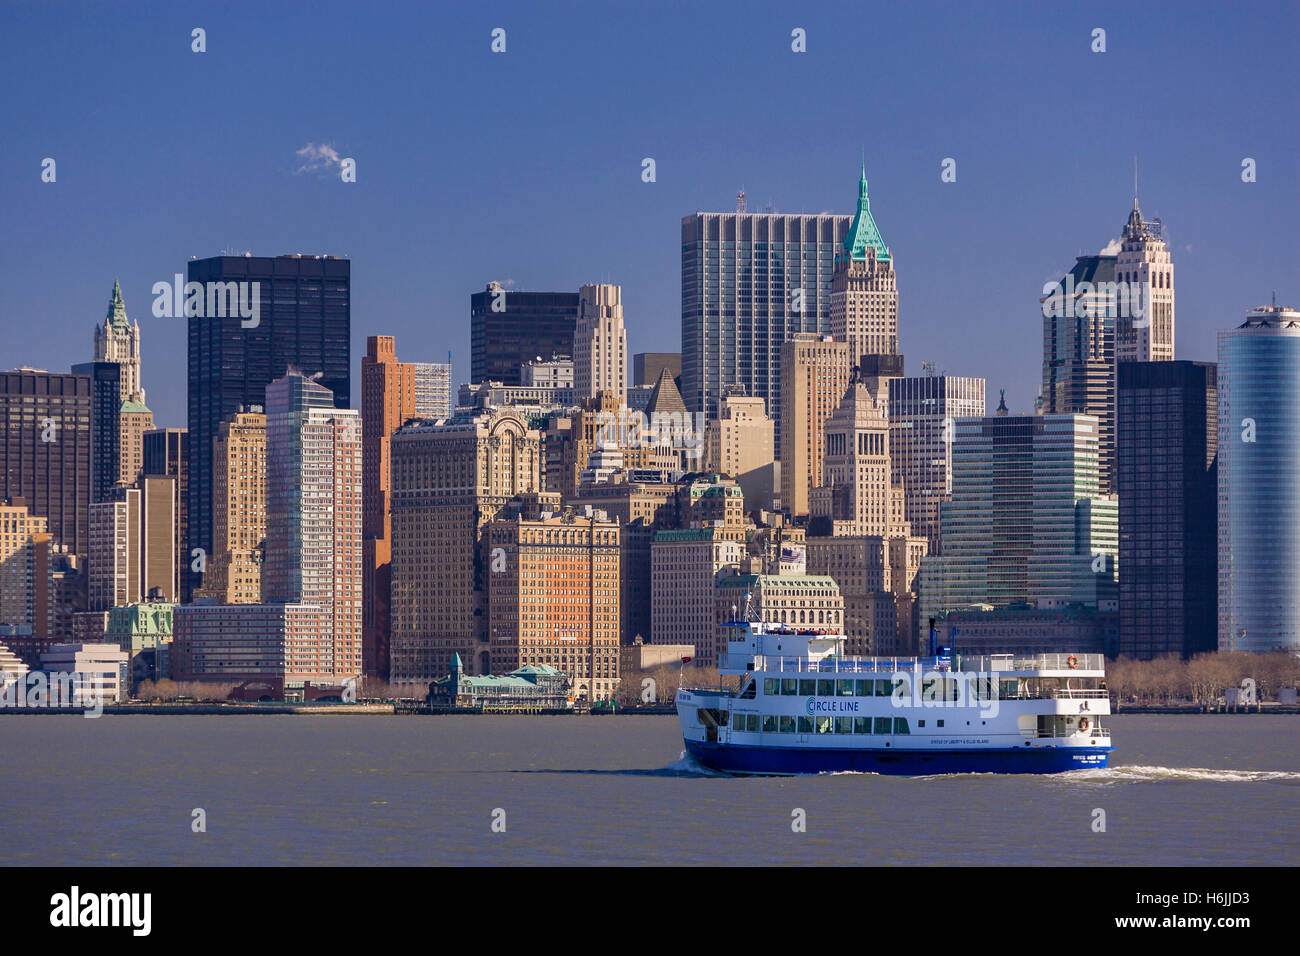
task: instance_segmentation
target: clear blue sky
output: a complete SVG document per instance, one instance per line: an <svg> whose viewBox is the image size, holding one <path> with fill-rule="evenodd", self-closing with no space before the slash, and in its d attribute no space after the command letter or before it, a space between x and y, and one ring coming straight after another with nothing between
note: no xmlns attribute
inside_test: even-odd
<svg viewBox="0 0 1300 956"><path fill-rule="evenodd" d="M245 248L257 255L333 253L351 257L354 377L367 334L394 333L403 360L455 360L457 382L467 374L469 296L495 278L529 290L573 290L589 280L621 283L631 351L680 348L680 217L699 209L729 211L742 184L752 209L851 213L864 149L874 214L899 270L901 337L910 375L928 358L952 374L984 375L1015 410L1031 409L1041 373L1040 287L1118 235L1131 206L1133 155L1140 155L1142 211L1164 218L1175 256L1178 357L1213 361L1216 333L1270 297L1299 305L1300 142L1294 62L1300 23L1297 3L951 4L568 3L425 5L275 2L240 4L6 4L0 7L0 259L2 270L0 365L61 369L91 358L93 324L103 317L115 276L143 333L144 383L158 424L185 424L185 321L152 318L150 288L198 258ZM357 183L344 185L332 170L297 172L304 146L326 144L357 162ZM490 52L492 28L507 29L507 53ZM57 183L40 182L42 158L57 159ZM207 53L191 53L191 28L206 29ZM957 159L957 183L939 181L944 157ZM1256 159L1258 182L1241 183L1242 158ZM641 182L642 157L656 159L657 183ZM807 53L791 52L793 28L807 30ZM1106 29L1106 53L1089 51L1094 27Z"/></svg>

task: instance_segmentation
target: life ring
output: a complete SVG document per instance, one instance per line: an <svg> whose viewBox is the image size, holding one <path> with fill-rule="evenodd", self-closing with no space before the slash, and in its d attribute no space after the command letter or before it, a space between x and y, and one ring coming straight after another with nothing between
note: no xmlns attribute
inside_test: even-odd
<svg viewBox="0 0 1300 956"><path fill-rule="evenodd" d="M1088 718L1082 717L1079 723L1079 728L1080 732L1086 732L1090 724Z"/></svg>
<svg viewBox="0 0 1300 956"><path fill-rule="evenodd" d="M1071 669L1076 669L1078 665L1078 659L1076 655L1070 655L1067 659L1067 666Z"/></svg>

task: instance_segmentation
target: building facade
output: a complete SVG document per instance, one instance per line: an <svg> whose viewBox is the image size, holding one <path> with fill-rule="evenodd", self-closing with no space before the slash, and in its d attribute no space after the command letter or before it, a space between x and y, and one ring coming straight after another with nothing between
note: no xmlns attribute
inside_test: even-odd
<svg viewBox="0 0 1300 956"><path fill-rule="evenodd" d="M530 292L507 290L499 283L491 282L484 291L471 295L471 358L470 381L472 385L493 380L508 385L520 385L520 366L534 357L570 353L573 346L578 310L579 294L568 292Z"/></svg>
<svg viewBox="0 0 1300 956"><path fill-rule="evenodd" d="M266 417L259 404L246 410L242 409L220 425L214 441L214 545L198 596L224 604L257 604L262 602L261 574L265 555L267 529L267 440Z"/></svg>
<svg viewBox="0 0 1300 956"><path fill-rule="evenodd" d="M1164 240L1162 225L1159 220L1148 221L1143 218L1135 195L1133 209L1123 231L1115 268L1117 281L1150 293L1143 306L1150 305L1151 314L1135 315L1129 310L1121 310L1116 323L1116 359L1117 363L1132 362L1173 361L1175 357L1175 311L1174 272L1170 253Z"/></svg>
<svg viewBox="0 0 1300 956"><path fill-rule="evenodd" d="M716 667L728 641L734 637L736 631L725 626L727 622L746 618L746 608L750 609L748 619L784 623L793 627L822 629L836 633L842 633L844 617L844 603L837 584L830 576L811 574L738 574L721 576L715 588L715 632L712 646L702 637L697 643L699 666Z"/></svg>
<svg viewBox="0 0 1300 956"><path fill-rule="evenodd" d="M190 571L191 558L188 546L188 522L187 518L188 476L187 430L182 428L163 428L147 431L143 437L143 471L146 476L168 476L175 479L177 499L176 507L175 548L177 559L176 576L178 591L178 604L191 600L193 576Z"/></svg>
<svg viewBox="0 0 1300 956"><path fill-rule="evenodd" d="M450 416L453 410L451 381L452 369L450 362L444 363L416 362L412 364L414 372L414 396L415 400L414 415L423 418L437 419Z"/></svg>
<svg viewBox="0 0 1300 956"><path fill-rule="evenodd" d="M660 531L655 534L651 555L651 627L648 643L676 645L689 644L710 644L716 627L714 598L717 579L728 568L739 572L742 557L746 550L744 545L719 533L714 527Z"/></svg>
<svg viewBox="0 0 1300 956"><path fill-rule="evenodd" d="M863 355L899 355L898 294L894 263L871 214L865 165L860 176L857 212L835 257L830 303L830 333L833 338L849 345L852 364L859 365Z"/></svg>
<svg viewBox="0 0 1300 956"><path fill-rule="evenodd" d="M609 284L586 284L579 289L578 311L572 348L575 394L578 400L593 399L603 392L614 393L621 407L626 405L627 375L626 329L624 324L620 286Z"/></svg>
<svg viewBox="0 0 1300 956"><path fill-rule="evenodd" d="M1239 327L1218 332L1218 564L1219 598L1218 642L1220 650L1300 651L1300 310L1271 306L1254 309Z"/></svg>
<svg viewBox="0 0 1300 956"><path fill-rule="evenodd" d="M735 478L743 492L749 510L760 509L771 510L777 488L777 468L775 460L775 422L766 414L762 398L745 396L739 386L731 386L720 402L717 417L708 423L706 436L705 469Z"/></svg>
<svg viewBox="0 0 1300 956"><path fill-rule="evenodd" d="M781 465L781 507L791 516L800 516L809 514L809 496L811 489L822 484L822 466L825 444L825 425L840 404L848 387L851 371L857 361L847 344L822 335L799 333L785 343L781 352L782 387L781 391L782 411L777 427L780 437L777 444Z"/></svg>

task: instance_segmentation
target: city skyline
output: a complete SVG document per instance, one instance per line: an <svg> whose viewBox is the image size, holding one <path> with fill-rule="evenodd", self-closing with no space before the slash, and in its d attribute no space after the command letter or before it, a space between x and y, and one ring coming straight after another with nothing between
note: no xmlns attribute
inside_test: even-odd
<svg viewBox="0 0 1300 956"><path fill-rule="evenodd" d="M21 226L0 238L0 251L17 276L2 312L12 333L2 364L63 370L92 358L91 322L102 318L107 288L118 277L128 316L141 324L143 379L157 427L183 426L185 322L152 316L153 288L190 260L223 253L347 255L357 267L350 373L355 377L367 334L395 334L410 360L454 359L453 384L469 380L469 296L496 280L515 290L564 291L595 281L623 286L630 353L680 349L680 219L694 211L731 212L742 187L751 212L852 214L852 188L864 152L876 220L901 262L899 330L909 376L930 360L948 374L984 377L1016 411L1030 411L1039 386L1035 299L1082 254L1095 254L1118 236L1132 201L1133 157L1141 159L1138 189L1144 215L1162 217L1179 277L1178 358L1212 362L1217 331L1276 291L1279 301L1297 301L1293 222L1297 211L1296 116L1288 107L1277 15L1242 18L1205 6L1185 6L1173 28L1157 11L1118 5L1072 11L1032 10L965 43L977 11L880 10L871 25L894 39L871 47L866 70L892 91L888 102L861 120L820 90L843 87L865 57L833 11L693 11L685 22L505 8L490 21L472 12L401 13L399 29L386 30L383 11L362 30L295 19L287 64L245 77L240 65L270 55L223 16L207 17L207 52L190 51L191 13L164 10L126 25L96 8L59 32L60 56L94 57L107 42L123 55L108 76L49 78L35 64L51 57L41 8L15 10L0 45L14 74L12 134L0 154L11 187L0 198L0 215ZM349 58L361 64L407 55L436 35L441 53L432 80L469 84L462 102L395 142L389 110L370 118L362 104L402 100L385 77L372 89L335 75L333 51L347 36ZM208 151L206 136L176 136L153 86L161 69L185 95L219 79L231 100L289 76L323 92L287 124L269 110L239 112L219 103L212 117L236 132L229 149ZM771 96L733 98L672 76L677 59L708 55L758 63L780 79ZM1122 102L1136 68L1160 75L1144 110L1116 137L1114 109L1060 112L1082 77L1102 100ZM578 43L591 52L590 70L617 63L621 81L600 89L537 68L539 60ZM610 118L606 137L580 160L562 147L575 122L539 105L557 98ZM1189 43L1188 32L1214 36L1224 60L1253 63L1249 71L1201 76L1204 42ZM43 119L71 96L85 101L88 114L75 139ZM342 183L331 155L356 158L357 182ZM947 53L942 72L915 69L936 45ZM1215 149L1206 150L1200 136L1206 116L1216 116ZM490 31L507 29L507 52L492 54ZM1107 29L1107 52L1090 51L1090 31ZM792 52L790 30L807 30L807 53ZM57 181L40 182L43 157L57 160ZM940 181L943 159L956 159L957 182ZM1241 162L1258 163L1257 182L1241 182ZM655 159L655 182L642 182L644 158ZM1064 122L1070 150L1047 132ZM785 138L770 117L791 116ZM805 128L820 131L810 153Z"/></svg>

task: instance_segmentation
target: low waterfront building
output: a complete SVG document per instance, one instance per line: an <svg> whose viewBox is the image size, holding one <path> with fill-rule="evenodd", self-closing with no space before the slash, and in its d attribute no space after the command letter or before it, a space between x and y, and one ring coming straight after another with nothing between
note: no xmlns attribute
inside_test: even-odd
<svg viewBox="0 0 1300 956"><path fill-rule="evenodd" d="M41 669L52 674L68 674L72 676L72 700L80 702L100 700L104 703L119 703L123 699L129 672L129 655L113 643L59 643L41 655Z"/></svg>
<svg viewBox="0 0 1300 956"><path fill-rule="evenodd" d="M193 604L174 608L174 655L172 669L176 680L216 681L223 682L264 681L276 687L276 699L284 699L286 690L302 688L307 683L338 685L341 676L327 654L334 642L329 639L330 612L319 605L298 603L239 605Z"/></svg>
<svg viewBox="0 0 1300 956"><path fill-rule="evenodd" d="M104 636L105 642L115 644L130 656L131 688L137 686L140 681L148 679L156 680L170 677L168 666L169 652L173 637L174 604L162 601L133 604L110 609Z"/></svg>
<svg viewBox="0 0 1300 956"><path fill-rule="evenodd" d="M573 705L569 693L570 681L556 669L544 664L523 666L504 676L472 676L464 673L460 657L457 652L453 657L450 675L429 684L428 702L432 707L494 711L526 711L564 709Z"/></svg>

